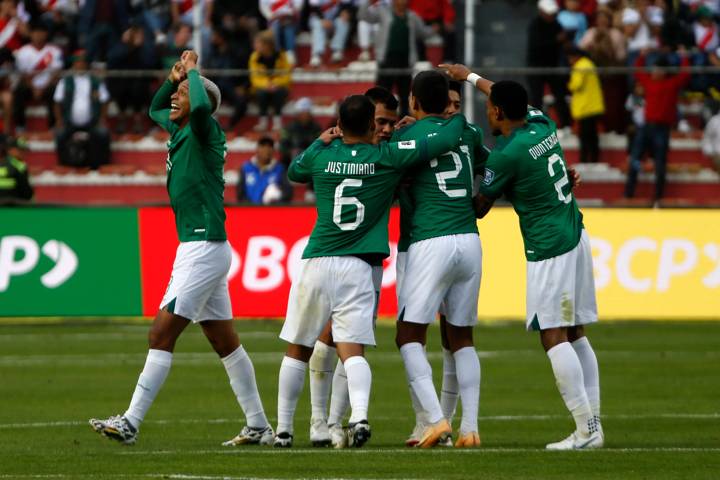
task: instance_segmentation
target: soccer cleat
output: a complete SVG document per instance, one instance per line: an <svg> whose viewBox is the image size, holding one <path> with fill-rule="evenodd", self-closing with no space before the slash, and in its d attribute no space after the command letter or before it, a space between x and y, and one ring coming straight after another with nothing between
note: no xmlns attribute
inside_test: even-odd
<svg viewBox="0 0 720 480"><path fill-rule="evenodd" d="M421 422L417 422L411 434L405 442L406 447L415 447L418 443L422 437L422 435L427 425Z"/></svg>
<svg viewBox="0 0 720 480"><path fill-rule="evenodd" d="M273 429L269 426L262 428L263 427L258 428L245 426L237 436L230 440L222 443L223 446L257 445L270 445L273 443L274 435Z"/></svg>
<svg viewBox="0 0 720 480"><path fill-rule="evenodd" d="M276 448L288 448L292 447L293 439L293 435L288 432L279 432L274 439L273 446Z"/></svg>
<svg viewBox="0 0 720 480"><path fill-rule="evenodd" d="M126 445L131 445L136 442L138 435L137 429L131 425L129 421L124 416L116 415L104 420L94 419L90 419L89 423L95 432Z"/></svg>
<svg viewBox="0 0 720 480"><path fill-rule="evenodd" d="M468 433L460 432L458 439L454 446L457 448L469 448L478 447L481 445L481 441L478 432L470 432Z"/></svg>
<svg viewBox="0 0 720 480"><path fill-rule="evenodd" d="M452 432L452 428L446 419L443 419L433 424L426 426L421 437L416 446L420 448L430 448L436 445L444 435L450 435Z"/></svg>
<svg viewBox="0 0 720 480"><path fill-rule="evenodd" d="M561 451L572 450L581 450L602 448L604 441L602 434L598 431L596 431L587 436L582 436L577 432L573 432L570 436L563 440L558 442L552 443L546 445L547 450Z"/></svg>
<svg viewBox="0 0 720 480"><path fill-rule="evenodd" d="M448 447L452 448L454 446L452 436L452 434L445 434L441 436L441 437L438 441L438 446L443 447Z"/></svg>
<svg viewBox="0 0 720 480"><path fill-rule="evenodd" d="M356 423L349 424L347 434L348 442L348 446L358 448L362 447L371 437L371 430L367 420L362 420Z"/></svg>
<svg viewBox="0 0 720 480"><path fill-rule="evenodd" d="M330 446L332 442L331 435L325 420L321 419L312 419L310 427L310 440L313 447L323 447Z"/></svg>
<svg viewBox="0 0 720 480"><path fill-rule="evenodd" d="M331 443L334 448L339 449L346 448L348 445L348 438L347 434L340 423L336 423L329 426L329 432Z"/></svg>

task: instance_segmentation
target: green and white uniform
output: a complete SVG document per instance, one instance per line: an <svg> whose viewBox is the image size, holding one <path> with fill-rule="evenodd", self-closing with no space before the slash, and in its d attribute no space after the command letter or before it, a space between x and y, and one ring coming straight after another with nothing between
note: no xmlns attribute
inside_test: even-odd
<svg viewBox="0 0 720 480"><path fill-rule="evenodd" d="M334 341L374 345L373 316L376 301L372 279L372 265L379 265L389 255L388 234L389 209L397 186L405 172L410 168L424 162L457 145L465 124L464 117L458 116L445 126L444 134L435 137L376 145L364 144L345 144L339 139L326 146L318 140L292 162L288 171L289 179L298 182L314 182L318 217L308 244L303 254L302 266L291 287L286 318L280 337L293 344L313 346L328 319L332 317L332 331Z"/></svg>
<svg viewBox="0 0 720 480"><path fill-rule="evenodd" d="M481 274L482 252L472 200L475 171L481 171L488 154L483 144L482 130L473 125L467 125L463 132L459 145L409 172L411 184L401 195L401 235L397 265L399 317L403 321L425 324L431 323L441 309L449 322L456 326L473 326L477 321L477 306ZM428 138L445 135L445 120L435 116L424 118L396 134L393 140L399 141L417 138ZM401 253L407 248L407 256Z"/></svg>
<svg viewBox="0 0 720 480"><path fill-rule="evenodd" d="M537 330L586 324L598 321L590 243L582 222L582 215L572 194L561 147L558 141L555 123L537 110L529 110L526 125L517 129L508 137L499 137L497 145L489 157L480 191L486 198L495 199L504 194L512 204L519 218L527 262L527 329Z"/></svg>
<svg viewBox="0 0 720 480"><path fill-rule="evenodd" d="M166 308L171 312L196 322L207 320L223 320L232 318L227 276L231 262L231 248L227 240L224 223L226 218L223 205L224 183L223 175L226 150L226 142L224 133L218 122L212 116L212 106L198 72L194 69L188 72L190 110L188 123L182 128L170 119L170 99L178 86L166 79L153 98L150 110L150 117L171 135L168 145L167 170L167 186L180 244L177 250L171 278L160 308Z"/></svg>

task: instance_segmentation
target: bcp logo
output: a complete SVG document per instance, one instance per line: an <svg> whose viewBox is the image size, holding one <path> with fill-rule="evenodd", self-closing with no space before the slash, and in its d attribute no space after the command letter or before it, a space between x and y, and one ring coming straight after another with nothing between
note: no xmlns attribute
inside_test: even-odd
<svg viewBox="0 0 720 480"><path fill-rule="evenodd" d="M5 236L0 241L0 292L6 291L9 287L12 278L24 275L34 270L40 261L41 253L50 259L54 264L52 268L41 276L40 280L43 286L51 289L59 287L71 278L77 270L79 262L76 253L64 242L52 239L44 243L41 247L33 238L25 236Z"/></svg>

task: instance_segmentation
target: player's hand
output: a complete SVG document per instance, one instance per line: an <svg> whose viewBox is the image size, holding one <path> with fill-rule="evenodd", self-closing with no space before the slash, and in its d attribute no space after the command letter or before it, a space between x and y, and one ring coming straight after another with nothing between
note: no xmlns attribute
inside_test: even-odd
<svg viewBox="0 0 720 480"><path fill-rule="evenodd" d="M335 126L328 129L323 132L319 137L320 140L327 145L331 143L335 139L342 137L342 132L339 128Z"/></svg>
<svg viewBox="0 0 720 480"><path fill-rule="evenodd" d="M579 173L575 168L571 167L570 166L567 170L567 171L571 186L573 189L577 187L582 183L582 179L580 174Z"/></svg>
<svg viewBox="0 0 720 480"><path fill-rule="evenodd" d="M186 72L192 69L197 67L198 56L196 52L192 50L185 50L181 56L181 62Z"/></svg>
<svg viewBox="0 0 720 480"><path fill-rule="evenodd" d="M186 72L181 62L177 61L173 66L168 77L168 78L172 83L177 84L183 81L186 77Z"/></svg>
<svg viewBox="0 0 720 480"><path fill-rule="evenodd" d="M396 123L395 127L395 130L399 130L403 128L416 122L416 118L409 116L404 116L400 121Z"/></svg>
<svg viewBox="0 0 720 480"><path fill-rule="evenodd" d="M470 73L472 73L469 68L462 64L440 64L438 68L444 69L449 76L454 80L462 82L465 81Z"/></svg>

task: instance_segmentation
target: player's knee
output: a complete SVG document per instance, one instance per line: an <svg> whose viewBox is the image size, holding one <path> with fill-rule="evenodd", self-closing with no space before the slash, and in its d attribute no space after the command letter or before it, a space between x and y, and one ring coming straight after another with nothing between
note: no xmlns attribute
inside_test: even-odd
<svg viewBox="0 0 720 480"><path fill-rule="evenodd" d="M150 331L148 335L148 344L150 349L156 350L173 351L175 343L175 339L173 338L161 329L153 327Z"/></svg>

